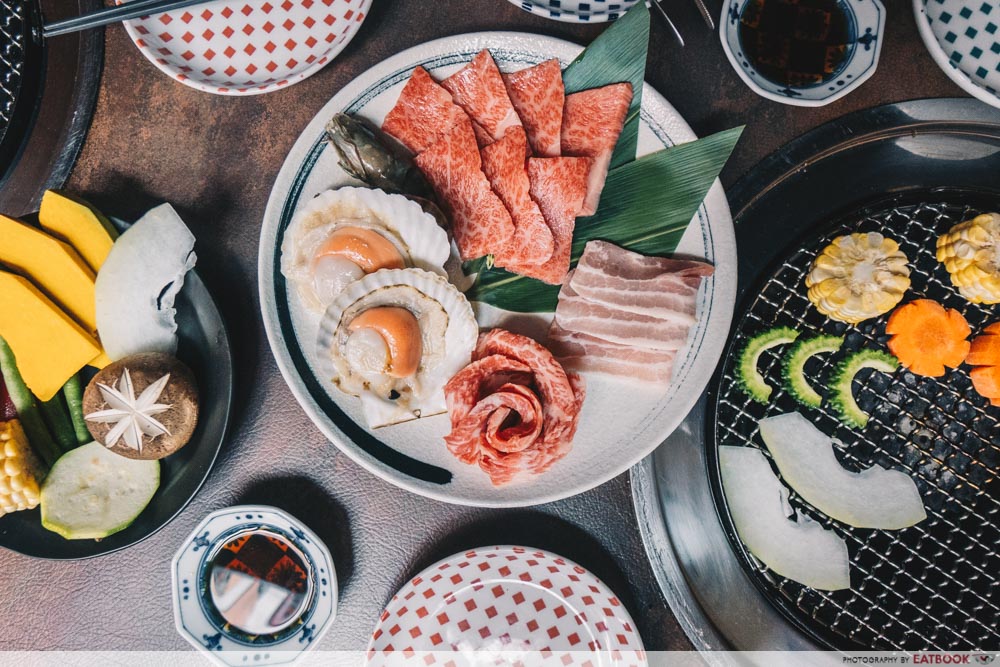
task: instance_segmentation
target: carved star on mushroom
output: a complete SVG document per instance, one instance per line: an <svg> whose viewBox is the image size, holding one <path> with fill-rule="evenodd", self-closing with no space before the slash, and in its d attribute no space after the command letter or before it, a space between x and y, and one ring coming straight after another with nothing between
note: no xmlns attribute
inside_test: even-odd
<svg viewBox="0 0 1000 667"><path fill-rule="evenodd" d="M145 388L137 399L129 371L125 368L116 388L100 383L97 386L109 408L85 415L85 419L89 421L115 424L105 438L104 445L111 448L122 438L127 446L136 451L141 453L144 435L153 438L162 435L170 435L169 429L153 417L170 409L171 405L157 402L170 379L169 374L163 376Z"/></svg>

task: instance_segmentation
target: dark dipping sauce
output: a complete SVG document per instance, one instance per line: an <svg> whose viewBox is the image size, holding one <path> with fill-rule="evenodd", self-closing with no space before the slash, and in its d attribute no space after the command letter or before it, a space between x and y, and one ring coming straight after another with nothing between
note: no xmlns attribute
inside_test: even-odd
<svg viewBox="0 0 1000 667"><path fill-rule="evenodd" d="M835 77L848 58L856 38L856 32L852 18L840 0L748 0L740 17L739 35L745 55L760 74L773 82L793 87L806 87L823 83Z"/></svg>

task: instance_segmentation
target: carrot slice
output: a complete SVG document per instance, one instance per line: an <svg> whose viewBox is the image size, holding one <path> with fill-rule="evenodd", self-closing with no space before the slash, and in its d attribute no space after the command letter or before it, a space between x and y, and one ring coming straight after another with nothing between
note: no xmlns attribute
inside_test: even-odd
<svg viewBox="0 0 1000 667"><path fill-rule="evenodd" d="M946 367L955 368L962 364L969 352L970 344L967 339L971 330L965 318L955 309L946 309L936 302L928 299L919 299L898 307L889 318L885 331L892 336L887 345L903 366L915 374L933 377L939 377L945 374Z"/></svg>
<svg viewBox="0 0 1000 667"><path fill-rule="evenodd" d="M984 329L984 333L1000 336L1000 321L988 325Z"/></svg>
<svg viewBox="0 0 1000 667"><path fill-rule="evenodd" d="M986 334L975 337L972 341L969 353L966 359L966 363L975 366L1000 366L1000 335Z"/></svg>
<svg viewBox="0 0 1000 667"><path fill-rule="evenodd" d="M972 369L970 373L974 388L983 396L990 399L1000 399L1000 366L980 366Z"/></svg>

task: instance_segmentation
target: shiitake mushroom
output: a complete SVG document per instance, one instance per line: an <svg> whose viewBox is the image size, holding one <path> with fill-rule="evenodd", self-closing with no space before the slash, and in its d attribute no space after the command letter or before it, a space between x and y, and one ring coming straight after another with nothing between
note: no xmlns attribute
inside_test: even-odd
<svg viewBox="0 0 1000 667"><path fill-rule="evenodd" d="M146 389L164 377L169 377L154 403L170 406L151 415L167 432L154 435L142 434L137 448L130 446L125 437L120 437L108 449L124 457L143 460L161 459L177 451L190 441L197 424L199 408L198 388L193 374L187 366L172 356L160 353L143 353L128 356L105 367L88 384L83 397L83 411L88 429L95 440L107 446L108 435L116 425L117 421L101 421L94 414L112 409L99 385L119 391L126 369L131 380L135 400L139 398Z"/></svg>

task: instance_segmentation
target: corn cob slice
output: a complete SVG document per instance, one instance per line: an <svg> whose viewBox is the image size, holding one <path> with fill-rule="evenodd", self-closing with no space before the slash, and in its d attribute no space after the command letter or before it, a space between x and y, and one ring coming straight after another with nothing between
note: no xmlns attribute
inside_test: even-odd
<svg viewBox="0 0 1000 667"><path fill-rule="evenodd" d="M958 224L938 238L936 256L949 273L953 284L965 298L974 303L1000 304L1000 213L987 213Z"/></svg>
<svg viewBox="0 0 1000 667"><path fill-rule="evenodd" d="M910 283L908 260L895 241L875 232L850 234L836 238L817 256L806 279L809 299L821 313L841 322L853 324L881 315L893 309L901 300Z"/></svg>
<svg viewBox="0 0 1000 667"><path fill-rule="evenodd" d="M0 515L33 508L37 506L40 498L39 481L42 476L43 468L31 448L20 424L16 419L0 423Z"/></svg>

